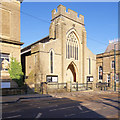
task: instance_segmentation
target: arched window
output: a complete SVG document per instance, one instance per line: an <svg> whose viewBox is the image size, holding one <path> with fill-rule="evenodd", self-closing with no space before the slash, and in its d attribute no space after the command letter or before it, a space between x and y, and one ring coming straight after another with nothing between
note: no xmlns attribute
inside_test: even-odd
<svg viewBox="0 0 120 120"><path fill-rule="evenodd" d="M103 67L101 66L99 66L99 79L101 79L102 81L103 77Z"/></svg>
<svg viewBox="0 0 120 120"><path fill-rule="evenodd" d="M66 58L70 59L71 58L75 58L73 59L78 60L79 49L78 51L79 47L78 46L78 40L74 32L72 32L67 36L66 47Z"/></svg>
<svg viewBox="0 0 120 120"><path fill-rule="evenodd" d="M50 54L50 65L51 73L53 73L53 51L51 51Z"/></svg>

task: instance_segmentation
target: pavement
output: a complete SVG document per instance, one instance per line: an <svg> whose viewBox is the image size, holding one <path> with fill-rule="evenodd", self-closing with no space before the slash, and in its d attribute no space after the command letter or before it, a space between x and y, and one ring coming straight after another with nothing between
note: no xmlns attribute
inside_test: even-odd
<svg viewBox="0 0 120 120"><path fill-rule="evenodd" d="M53 97L51 95L45 94L41 95L43 94L28 94L24 95L18 95L4 96L0 96L0 104L9 103L13 103L21 101L27 99L33 99L42 98Z"/></svg>
<svg viewBox="0 0 120 120"><path fill-rule="evenodd" d="M109 93L114 94L112 93L117 93L119 92L109 91L100 91L86 90L87 91L83 91L71 92L59 93L55 92L57 93L43 94L32 94L18 95L4 96L0 96L0 104L9 103L13 103L21 101L27 99L25 100L31 99L44 98L51 97L62 98L63 97L72 98L79 95L84 95L85 92L87 96L88 95L95 95L96 93L99 94L97 93L101 94L105 94Z"/></svg>

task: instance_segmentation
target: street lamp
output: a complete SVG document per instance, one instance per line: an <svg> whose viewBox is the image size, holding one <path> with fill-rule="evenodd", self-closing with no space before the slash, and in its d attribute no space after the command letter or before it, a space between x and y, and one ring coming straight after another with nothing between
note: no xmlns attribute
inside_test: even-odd
<svg viewBox="0 0 120 120"><path fill-rule="evenodd" d="M114 44L114 91L116 91L116 44Z"/></svg>

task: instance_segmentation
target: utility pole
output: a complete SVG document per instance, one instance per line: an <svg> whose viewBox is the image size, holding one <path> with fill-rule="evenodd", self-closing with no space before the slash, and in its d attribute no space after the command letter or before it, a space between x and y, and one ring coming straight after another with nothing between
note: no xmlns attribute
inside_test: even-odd
<svg viewBox="0 0 120 120"><path fill-rule="evenodd" d="M114 91L116 91L116 44L114 44Z"/></svg>

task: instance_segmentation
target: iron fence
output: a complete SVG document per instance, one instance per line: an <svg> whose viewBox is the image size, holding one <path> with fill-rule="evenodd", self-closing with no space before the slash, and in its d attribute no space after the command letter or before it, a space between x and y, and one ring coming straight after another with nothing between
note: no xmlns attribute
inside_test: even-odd
<svg viewBox="0 0 120 120"><path fill-rule="evenodd" d="M75 91L88 90L93 89L93 83L81 83L75 82L77 83L71 83L71 91Z"/></svg>

